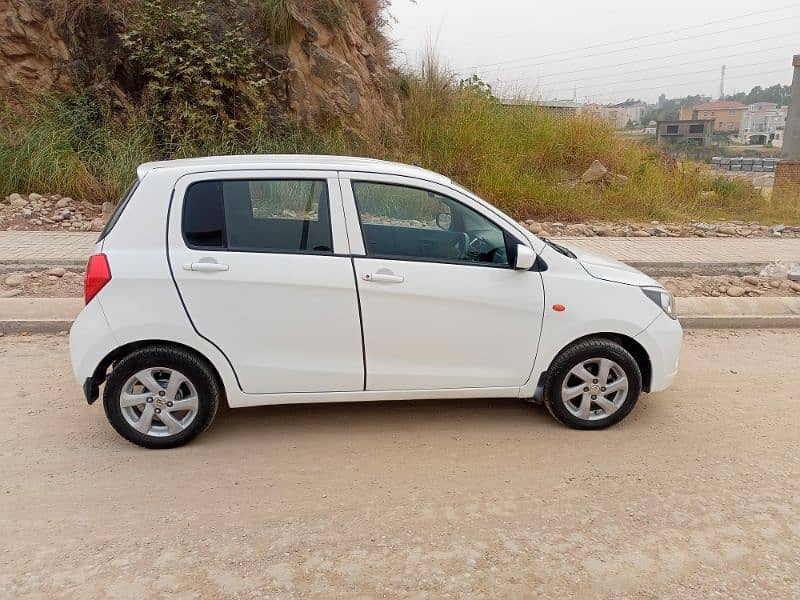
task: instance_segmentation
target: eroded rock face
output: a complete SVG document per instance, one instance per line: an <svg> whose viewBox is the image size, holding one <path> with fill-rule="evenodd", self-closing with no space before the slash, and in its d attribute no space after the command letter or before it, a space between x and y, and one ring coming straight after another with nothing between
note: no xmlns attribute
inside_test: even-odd
<svg viewBox="0 0 800 600"><path fill-rule="evenodd" d="M346 11L337 26L327 27L315 17L309 3L298 3L292 10L291 36L287 45L278 47L265 38L255 43L270 85L263 90L264 98L275 116L293 118L310 127L336 125L361 135L398 129L401 117L400 101L391 78L386 51L374 41L356 3L346 2ZM124 94L130 81L112 80L119 70L120 54L117 27L106 26L106 31L99 31L89 22L83 24L92 30L71 29L56 24L53 8L41 0L0 0L0 94L19 88L26 91L44 91L77 89L100 82L71 80L101 75L111 78L110 85ZM87 64L85 48L80 47L89 40L95 46L104 48L103 52L92 52L93 60L106 55L108 64ZM227 14L216 15L223 28ZM216 10L213 3L209 3L209 10ZM254 26L253 37L260 35Z"/></svg>
<svg viewBox="0 0 800 600"><path fill-rule="evenodd" d="M289 108L304 124L312 126L337 121L342 125L361 133L372 133L374 129L392 129L397 127L401 118L400 100L390 81L390 73L386 59L370 39L367 26L355 4L350 3L340 27L330 28L317 21L313 15L295 11L291 40L287 49L289 68L286 74Z"/></svg>
<svg viewBox="0 0 800 600"><path fill-rule="evenodd" d="M61 67L69 58L68 47L57 32L53 22L45 16L37 3L26 0L0 0L0 90L18 87L24 89L45 90L58 89L62 90L70 88L70 82L63 76Z"/></svg>

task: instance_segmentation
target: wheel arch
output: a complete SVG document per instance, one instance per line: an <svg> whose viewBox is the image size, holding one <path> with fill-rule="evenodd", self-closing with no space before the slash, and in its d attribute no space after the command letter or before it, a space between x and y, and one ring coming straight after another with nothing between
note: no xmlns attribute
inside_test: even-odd
<svg viewBox="0 0 800 600"><path fill-rule="evenodd" d="M538 381L534 398L538 403L542 400L546 378L553 364L560 355L571 346L590 339L603 339L616 342L631 354L639 367L642 377L642 391L650 392L652 379L652 364L649 355L644 347L637 341L628 335L612 332L599 332L582 336L573 340L566 344L555 354L545 370L541 373Z"/></svg>
<svg viewBox="0 0 800 600"><path fill-rule="evenodd" d="M106 381L108 374L108 368L114 363L135 351L150 347L161 347L177 349L193 354L207 366L214 377L221 393L221 399L228 403L224 383L218 369L210 359L196 349L178 342L158 339L149 339L133 341L118 347L107 354L98 364L92 376L84 385L84 391L87 397L87 401L91 404L99 397L99 387Z"/></svg>

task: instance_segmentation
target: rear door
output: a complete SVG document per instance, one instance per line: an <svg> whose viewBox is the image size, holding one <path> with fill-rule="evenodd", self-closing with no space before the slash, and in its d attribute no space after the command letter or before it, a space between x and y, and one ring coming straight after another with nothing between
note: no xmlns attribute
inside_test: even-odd
<svg viewBox="0 0 800 600"><path fill-rule="evenodd" d="M456 191L434 183L403 177L353 173L341 175L344 204L362 308L367 375L366 390L431 390L473 388L512 388L523 385L529 378L536 354L543 315L544 295L541 274L536 271L518 271L512 268L516 243L527 243L505 230L488 210Z"/></svg>
<svg viewBox="0 0 800 600"><path fill-rule="evenodd" d="M363 390L364 374L359 309L342 210L340 190L335 173L312 171L228 171L182 176L175 188L171 209L168 242L171 269L187 311L198 333L216 345L230 359L244 393L274 393L353 391Z"/></svg>

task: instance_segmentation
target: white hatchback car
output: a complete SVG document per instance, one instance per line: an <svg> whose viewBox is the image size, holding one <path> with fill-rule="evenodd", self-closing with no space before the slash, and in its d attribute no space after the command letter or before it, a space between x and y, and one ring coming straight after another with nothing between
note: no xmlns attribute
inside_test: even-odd
<svg viewBox="0 0 800 600"><path fill-rule="evenodd" d="M90 405L97 399L102 384L104 409L113 427L129 441L151 448L177 447L209 427L222 400L232 408L276 404L404 399L514 397L543 402L557 419L573 428L598 429L618 422L632 410L641 392L663 391L675 378L682 335L670 294L644 274L619 262L537 238L511 218L443 176L417 167L359 158L278 155L204 158L144 164L100 237L86 270L86 305L71 329L70 346L74 372Z"/></svg>

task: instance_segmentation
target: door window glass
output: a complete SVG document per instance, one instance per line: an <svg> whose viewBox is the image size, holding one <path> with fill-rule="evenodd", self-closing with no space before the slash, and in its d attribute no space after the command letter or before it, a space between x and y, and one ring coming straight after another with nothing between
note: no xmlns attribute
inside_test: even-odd
<svg viewBox="0 0 800 600"><path fill-rule="evenodd" d="M261 180L234 180L204 181L190 184L184 201L183 230L187 245L194 247L248 251L333 252L328 204L327 182L323 180L288 180L265 179Z"/></svg>
<svg viewBox="0 0 800 600"><path fill-rule="evenodd" d="M457 201L428 190L399 185L371 182L352 182L353 189L360 218L367 255L439 261L474 263L509 266L509 262L504 231L488 219Z"/></svg>

